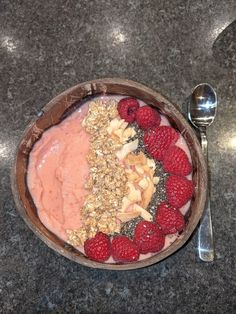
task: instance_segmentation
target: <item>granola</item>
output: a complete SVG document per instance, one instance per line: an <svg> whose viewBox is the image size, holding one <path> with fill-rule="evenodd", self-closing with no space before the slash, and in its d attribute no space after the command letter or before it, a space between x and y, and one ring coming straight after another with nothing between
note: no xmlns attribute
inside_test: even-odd
<svg viewBox="0 0 236 314"><path fill-rule="evenodd" d="M104 103L100 100L96 100L90 103L88 113L82 124L91 137L91 148L87 159L90 166L90 172L86 187L90 192L81 211L83 226L78 230L67 230L69 241L72 245L82 245L86 239L93 237L99 231L108 234L113 234L119 232L121 227L120 221L117 218L117 212L122 206L122 199L127 193L127 177L124 169L115 154L122 146L122 142L121 137L111 137L108 132L108 128L112 120L119 116L116 108L117 102L112 100ZM125 135L127 139L127 131Z"/></svg>

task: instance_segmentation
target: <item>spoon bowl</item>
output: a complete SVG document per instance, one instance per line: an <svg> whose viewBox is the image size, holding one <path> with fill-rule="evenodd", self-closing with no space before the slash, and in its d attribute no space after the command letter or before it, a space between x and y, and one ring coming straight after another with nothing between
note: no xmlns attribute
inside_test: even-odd
<svg viewBox="0 0 236 314"><path fill-rule="evenodd" d="M212 86L206 83L202 83L202 84L197 85L194 89L191 96L191 104L189 108L188 115L189 120L191 121L194 126L201 129L201 128L205 128L211 125L215 119L217 106L217 96Z"/></svg>

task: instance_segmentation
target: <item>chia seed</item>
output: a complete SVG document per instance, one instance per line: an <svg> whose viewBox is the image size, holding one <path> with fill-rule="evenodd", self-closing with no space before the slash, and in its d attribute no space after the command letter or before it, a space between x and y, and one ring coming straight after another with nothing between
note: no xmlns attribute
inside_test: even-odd
<svg viewBox="0 0 236 314"><path fill-rule="evenodd" d="M134 231L136 226L139 222L143 220L143 218L139 216L139 217L133 219L125 223L122 228L120 232L122 234L127 236L132 239L134 235Z"/></svg>
<svg viewBox="0 0 236 314"><path fill-rule="evenodd" d="M137 154L142 151L144 152L145 150L145 146L143 141L144 131L141 129L139 127L136 122L131 124L131 127L133 127L136 133L135 135L128 140L128 142L131 142L137 139L139 140L138 147L138 148L133 152Z"/></svg>

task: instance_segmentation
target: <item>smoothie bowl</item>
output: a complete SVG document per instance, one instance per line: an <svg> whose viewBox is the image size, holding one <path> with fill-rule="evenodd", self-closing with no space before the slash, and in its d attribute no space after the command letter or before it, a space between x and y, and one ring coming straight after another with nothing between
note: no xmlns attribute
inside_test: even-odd
<svg viewBox="0 0 236 314"><path fill-rule="evenodd" d="M12 171L12 190L18 210L29 227L51 248L70 259L87 266L98 268L120 270L141 268L158 262L175 252L187 241L196 227L204 208L207 184L206 167L198 141L193 131L177 108L160 94L140 84L128 80L116 79L99 79L77 85L67 90L48 103L26 129L18 145Z"/></svg>

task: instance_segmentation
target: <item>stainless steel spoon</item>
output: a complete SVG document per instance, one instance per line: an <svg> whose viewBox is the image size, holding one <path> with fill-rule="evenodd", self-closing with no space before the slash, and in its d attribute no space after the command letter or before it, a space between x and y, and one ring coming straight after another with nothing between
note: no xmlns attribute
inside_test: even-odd
<svg viewBox="0 0 236 314"><path fill-rule="evenodd" d="M208 163L208 145L206 133L206 128L212 124L214 120L216 115L217 103L217 97L216 93L212 87L209 84L203 83L196 86L193 91L191 97L188 108L188 117L192 124L198 129L200 133L202 150L207 163ZM211 215L209 190L208 188L205 209L203 216L200 222L200 225L198 233L198 247L199 257L202 261L209 262L214 261L214 247Z"/></svg>

